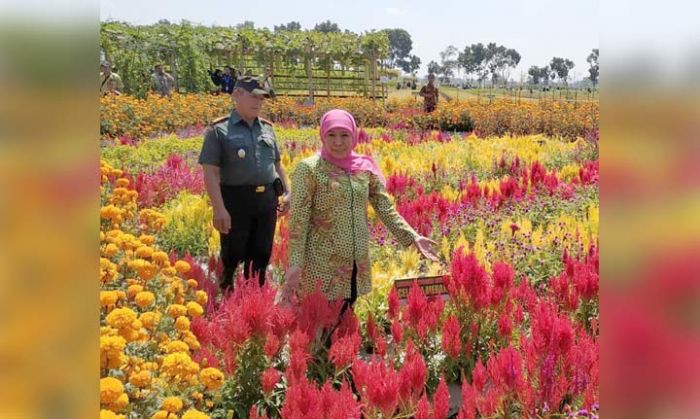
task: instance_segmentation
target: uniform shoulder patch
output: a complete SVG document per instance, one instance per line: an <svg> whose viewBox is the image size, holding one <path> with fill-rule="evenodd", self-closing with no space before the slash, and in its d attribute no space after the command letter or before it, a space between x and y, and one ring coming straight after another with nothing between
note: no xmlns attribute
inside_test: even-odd
<svg viewBox="0 0 700 419"><path fill-rule="evenodd" d="M260 121L269 125L273 125L273 124L270 120L263 118L258 117Z"/></svg>
<svg viewBox="0 0 700 419"><path fill-rule="evenodd" d="M215 119L210 123L213 125L223 122L224 122L230 118L230 117L228 114L227 116L223 116Z"/></svg>

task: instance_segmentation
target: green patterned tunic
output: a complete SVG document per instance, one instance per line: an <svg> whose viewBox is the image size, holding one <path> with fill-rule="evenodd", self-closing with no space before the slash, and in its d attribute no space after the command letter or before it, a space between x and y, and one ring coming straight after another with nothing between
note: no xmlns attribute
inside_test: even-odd
<svg viewBox="0 0 700 419"><path fill-rule="evenodd" d="M384 186L376 175L366 171L350 174L324 160L318 154L300 161L292 174L291 209L289 244L289 265L301 267L300 290L302 295L313 292L319 282L321 291L331 300L350 297L351 290L350 283L354 259L358 267L357 282L358 296L371 291L371 266L369 255L368 203L371 203L377 215L402 246L408 246L419 236L397 212Z"/></svg>

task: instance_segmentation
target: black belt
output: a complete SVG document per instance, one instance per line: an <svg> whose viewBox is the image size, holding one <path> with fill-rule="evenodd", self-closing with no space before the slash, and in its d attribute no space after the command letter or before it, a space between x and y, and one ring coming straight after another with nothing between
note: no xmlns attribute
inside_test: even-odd
<svg viewBox="0 0 700 419"><path fill-rule="evenodd" d="M272 182L267 184L257 185L226 185L222 184L221 187L226 189L238 191L248 191L258 193L262 193L268 190L273 190L273 186Z"/></svg>

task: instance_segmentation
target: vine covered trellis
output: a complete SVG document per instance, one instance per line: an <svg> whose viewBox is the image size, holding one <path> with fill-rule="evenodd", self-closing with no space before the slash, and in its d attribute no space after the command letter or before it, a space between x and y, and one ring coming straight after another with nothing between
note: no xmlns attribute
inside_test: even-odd
<svg viewBox="0 0 700 419"><path fill-rule="evenodd" d="M123 80L125 92L140 97L147 93L153 65L157 62L165 63L176 80L176 89L181 92L207 92L215 89L206 70L231 64L242 73L263 74L266 67L270 69L275 90L278 94L296 96L348 96L385 97L387 89L378 82L385 70L381 66L388 54L389 42L385 31L373 31L357 34L349 32L323 33L315 31L289 31L273 32L267 29L198 26L185 21L179 24L162 23L145 26L136 26L120 22L102 22L100 40L105 57L111 61Z"/></svg>

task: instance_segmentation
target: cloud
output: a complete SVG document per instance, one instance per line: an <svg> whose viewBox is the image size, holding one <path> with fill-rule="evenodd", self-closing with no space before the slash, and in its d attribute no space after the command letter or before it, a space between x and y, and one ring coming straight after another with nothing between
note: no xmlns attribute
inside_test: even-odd
<svg viewBox="0 0 700 419"><path fill-rule="evenodd" d="M386 13L390 15L402 15L407 13L407 10L403 9L400 9L392 7L389 7L385 8Z"/></svg>

